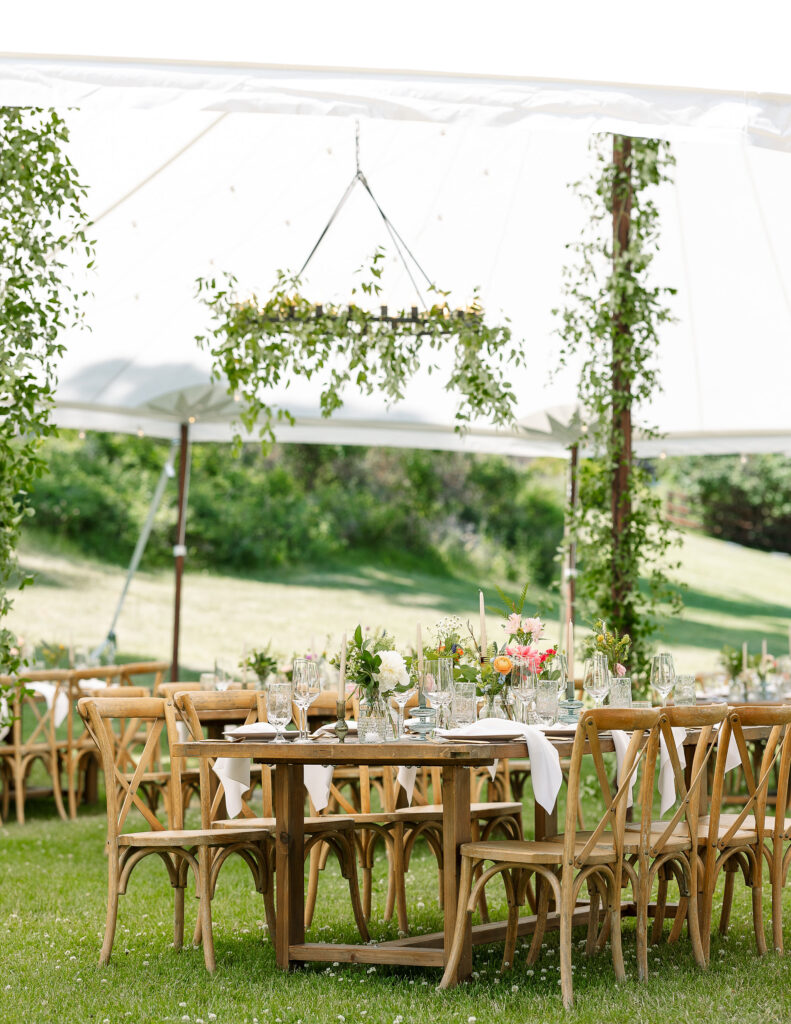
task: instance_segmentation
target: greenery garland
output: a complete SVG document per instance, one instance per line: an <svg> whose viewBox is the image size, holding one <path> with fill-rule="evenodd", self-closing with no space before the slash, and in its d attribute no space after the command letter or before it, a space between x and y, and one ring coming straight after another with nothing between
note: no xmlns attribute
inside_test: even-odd
<svg viewBox="0 0 791 1024"><path fill-rule="evenodd" d="M666 603L674 613L680 610L681 598L669 575L678 565L671 556L679 536L665 519L649 468L631 458L631 439L613 427L626 402L647 410L660 387L656 357L660 327L674 319L664 301L676 290L654 285L650 279L653 257L659 246L659 214L652 197L657 186L668 181L674 160L666 141L633 138L625 160L615 162L612 135L594 139L598 168L587 181L573 185L589 213L588 226L580 240L568 246L578 259L564 271L565 308L553 312L561 320L557 332L562 339L561 366L577 351L584 353L578 394L590 427L585 441L596 457L582 460L579 472L579 500L576 510L569 509L570 536L576 540L578 567L577 592L591 616L603 620L632 640L631 673L644 674L661 606ZM630 216L628 243L622 247L612 237L613 204L628 197ZM614 538L611 499L614 475L626 465L623 513L618 539ZM660 436L649 424L640 424L643 437ZM615 373L629 384L626 398Z"/></svg>
<svg viewBox="0 0 791 1024"><path fill-rule="evenodd" d="M22 521L31 513L27 502L30 485L46 466L40 450L44 438L55 430L49 420L56 381L55 362L63 351L62 331L81 319L80 301L84 294L64 273L68 256L79 252L91 267L94 250L84 234L88 219L82 207L85 191L64 150L70 136L65 122L55 111L32 108L0 107L0 336L0 673L17 673L21 663L15 636L4 624L12 606L11 591L15 587L18 565L15 553ZM26 574L18 584L20 588L33 581Z"/></svg>
<svg viewBox="0 0 791 1024"><path fill-rule="evenodd" d="M198 295L211 311L214 327L195 340L212 353L214 379L227 379L229 393L240 400L240 423L251 433L256 427L265 446L274 442L274 424L279 421L294 422L288 410L271 406L266 392L297 377L321 377L320 410L327 418L343 406L345 390L350 384L366 395L381 394L389 405L403 399L407 383L426 362L426 354L453 345L455 356L445 388L459 396L455 430L463 432L469 422L479 417L502 427L513 422L516 399L508 374L526 361L522 344L514 342L507 319L504 325L487 325L477 293L465 311L452 310L447 301L448 293L433 289L437 302L421 313L401 311L393 317L375 313L359 305L317 305L302 295L300 278L281 271L269 298L261 304L254 295L245 300L238 299L236 278L227 273L222 280L198 278ZM360 290L369 297L381 295L384 251L377 248ZM439 371L435 363L427 364L430 373ZM237 430L236 448L242 441Z"/></svg>

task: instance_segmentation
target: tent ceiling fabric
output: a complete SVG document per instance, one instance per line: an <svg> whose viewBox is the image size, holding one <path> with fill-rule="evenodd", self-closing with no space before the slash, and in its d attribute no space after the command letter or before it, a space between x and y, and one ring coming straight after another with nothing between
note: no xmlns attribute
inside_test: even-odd
<svg viewBox="0 0 791 1024"><path fill-rule="evenodd" d="M593 165L587 142L591 131L612 129L671 137L677 158L676 185L660 190L663 244L654 278L679 289L673 305L679 322L663 329L660 356L664 392L645 416L669 436L661 442L637 442L643 452L791 451L786 382L791 378L791 155L791 68L784 54L788 11L777 12L774 32L755 35L763 20L751 10L749 23L726 3L715 23L686 3L644 10L631 4L492 5L483 26L477 5L404 3L385 32L360 4L289 4L287 13L231 1L198 32L202 4L157 6L143 4L122 31L90 3L97 17L76 19L60 4L34 26L11 14L0 55L0 103L72 105L72 157L88 185L98 248L87 334L69 336L58 395L57 421L65 426L136 431L171 437L191 415L195 439L224 440L231 436L236 403L210 377L210 359L193 341L207 326L207 314L195 299L195 278L231 270L244 290L268 291L279 268L299 268L354 170L354 115L362 118L362 165L377 198L435 281L463 305L477 284L491 318L507 315L528 350L529 369L514 376L519 419L575 401L576 366L550 378L560 348L551 311L560 304L561 269L585 216L566 183L580 179ZM402 402L387 411L379 398L348 394L346 407L330 421L319 418L316 386L299 380L273 397L297 416L295 426L278 428L280 439L550 454L563 452L562 439L475 424L463 440L453 432L454 400L440 388L441 372L419 374ZM348 301L356 270L387 237L375 211L360 191L352 197L310 266L306 291L317 302ZM394 308L416 303L404 273L392 264L382 299ZM691 29L679 34L675 10ZM649 27L656 46L644 45Z"/></svg>

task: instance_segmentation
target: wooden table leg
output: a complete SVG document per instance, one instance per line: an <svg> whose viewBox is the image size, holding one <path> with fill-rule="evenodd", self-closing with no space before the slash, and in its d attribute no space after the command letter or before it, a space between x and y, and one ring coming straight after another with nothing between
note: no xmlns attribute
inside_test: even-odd
<svg viewBox="0 0 791 1024"><path fill-rule="evenodd" d="M471 841L470 798L470 770L465 767L444 767L442 775L443 829L444 920L444 951L446 963L449 954L455 929L459 892L460 858L459 850L462 844ZM472 929L468 926L465 942L454 981L464 980L470 976L472 971Z"/></svg>
<svg viewBox="0 0 791 1024"><path fill-rule="evenodd" d="M534 840L541 840L558 834L557 801L551 812L547 812L534 798Z"/></svg>
<svg viewBox="0 0 791 1024"><path fill-rule="evenodd" d="M277 965L284 970L290 967L289 946L304 943L304 795L303 766L299 764L279 764L275 768L276 848L276 933L275 940Z"/></svg>

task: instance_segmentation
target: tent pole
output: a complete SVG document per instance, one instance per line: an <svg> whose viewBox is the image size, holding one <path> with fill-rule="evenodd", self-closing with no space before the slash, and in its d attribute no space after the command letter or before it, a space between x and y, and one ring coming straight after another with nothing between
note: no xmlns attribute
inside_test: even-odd
<svg viewBox="0 0 791 1024"><path fill-rule="evenodd" d="M174 616L173 637L173 650L171 670L171 682L178 681L179 671L179 650L180 628L181 596L183 570L186 551L185 540L186 516L187 477L189 458L189 428L187 423L181 423L180 428L180 444L178 488L177 542L173 549L175 568Z"/></svg>
<svg viewBox="0 0 791 1024"><path fill-rule="evenodd" d="M565 614L562 635L573 637L573 627L575 623L576 577L576 545L574 528L571 528L567 552L567 563L565 569ZM576 441L569 449L568 514L573 520L576 514L578 495L578 465L579 445ZM575 695L575 682L573 677L574 655L574 650L567 650L568 665L570 670L567 695L568 699L573 699ZM570 622L572 626L572 630L565 632Z"/></svg>

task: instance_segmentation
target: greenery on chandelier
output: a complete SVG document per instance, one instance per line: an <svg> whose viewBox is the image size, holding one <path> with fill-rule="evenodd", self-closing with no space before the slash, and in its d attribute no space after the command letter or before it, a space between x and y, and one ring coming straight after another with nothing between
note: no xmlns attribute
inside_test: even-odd
<svg viewBox="0 0 791 1024"><path fill-rule="evenodd" d="M466 310L453 310L448 303L448 293L433 289L434 304L424 310L401 311L394 315L372 311L354 302L344 306L311 301L302 293L303 281L281 270L274 288L264 303L255 296L239 298L236 278L227 273L221 281L200 278L197 283L198 294L211 311L214 327L197 341L212 353L215 379L227 379L229 392L240 400L240 424L250 432L257 429L265 446L274 442L274 424L279 421L294 422L289 410L270 404L270 390L299 377L321 380L320 410L327 418L344 405L344 392L349 385L366 395L379 394L387 405L403 399L407 384L420 368L438 374L439 366L428 358L451 346L454 354L449 373L439 386L457 395L456 430L463 432L467 423L480 417L497 426L513 422L516 397L510 382L510 373L526 362L522 344L514 341L507 319L503 325L488 325L476 292ZM378 247L359 287L351 290L373 300L382 294L384 251Z"/></svg>
<svg viewBox="0 0 791 1024"><path fill-rule="evenodd" d="M23 520L31 513L27 496L35 478L43 473L42 441L55 430L49 420L56 381L55 363L63 350L62 331L81 319L80 306L84 293L70 276L66 263L76 254L91 267L94 252L85 235L87 220L82 204L86 192L64 150L69 136L66 123L55 111L32 108L0 107L0 339L0 593L0 673L9 674L19 670L20 660L13 633L3 625L12 606L11 591L33 581L25 575L17 585L16 549Z"/></svg>
<svg viewBox="0 0 791 1024"><path fill-rule="evenodd" d="M619 427L622 414L634 406L647 411L660 388L657 355L660 328L673 320L666 302L675 289L655 285L651 279L653 260L659 246L659 214L653 198L659 185L671 180L669 172L674 163L668 144L660 140L635 138L625 145L623 136L601 136L594 141L598 168L587 181L573 185L588 211L588 225L580 240L568 246L576 255L575 263L564 271L565 308L554 312L561 322L557 330L563 342L561 363L577 352L583 356L578 394L589 429L584 445L594 457L580 460L578 506L569 512L571 535L577 541L577 594L590 617L597 616L632 639L632 672L643 675L646 669L660 604L667 603L672 611L680 610L680 596L668 575L677 567L672 558L678 536L663 516L660 496L652 486L651 470L631 457L631 438ZM627 210L628 235L624 241L613 226L613 208ZM640 423L642 437L658 437L650 424ZM621 492L614 491L615 475L620 473Z"/></svg>

